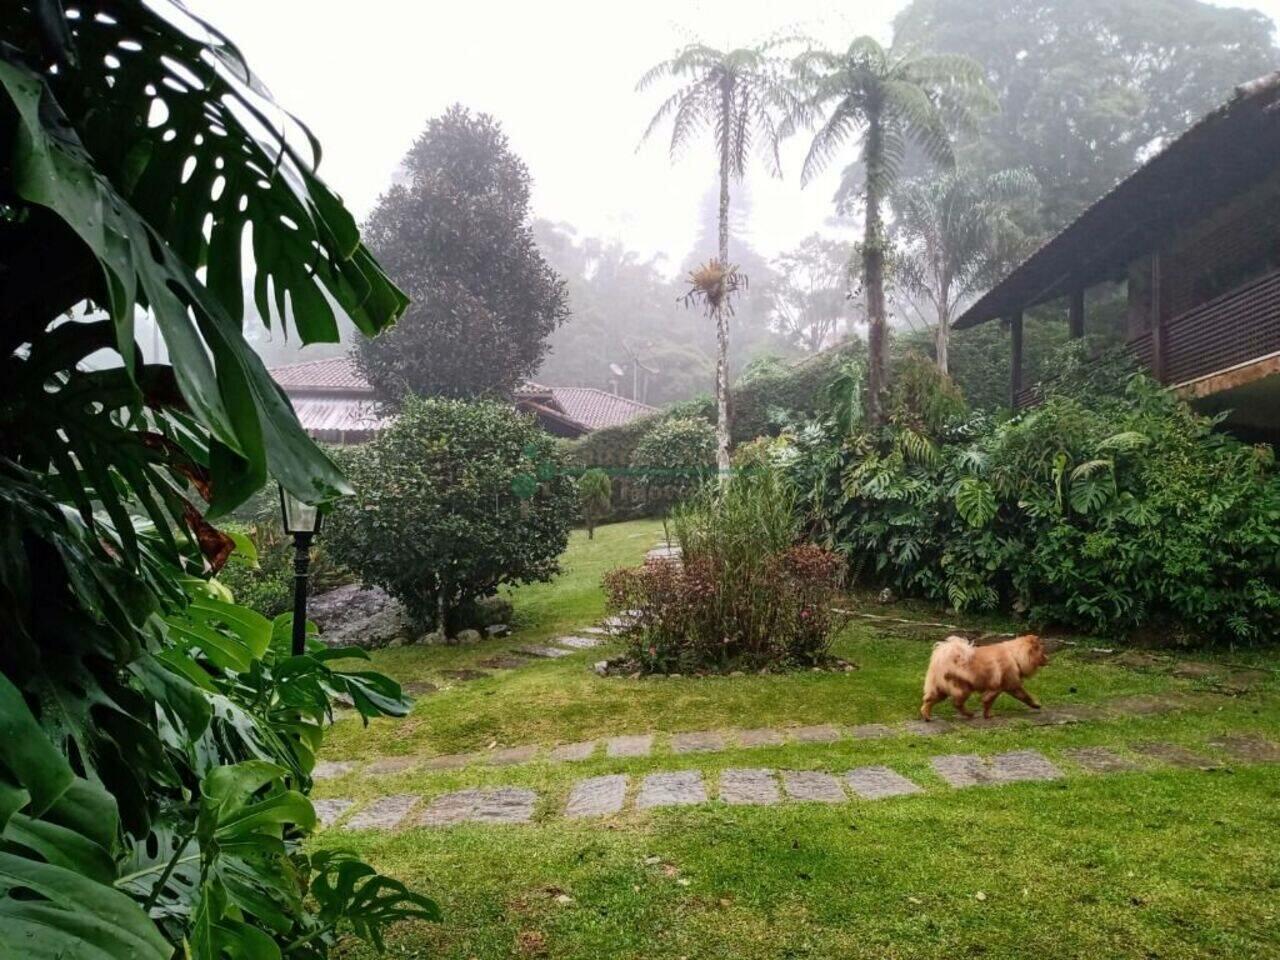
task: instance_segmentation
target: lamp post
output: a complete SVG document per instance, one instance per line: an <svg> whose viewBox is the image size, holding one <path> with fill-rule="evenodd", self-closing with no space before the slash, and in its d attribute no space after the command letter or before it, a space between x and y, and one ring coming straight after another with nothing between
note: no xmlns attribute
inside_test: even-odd
<svg viewBox="0 0 1280 960"><path fill-rule="evenodd" d="M313 538L319 532L322 516L317 507L302 501L281 487L280 492L283 524L285 532L293 537L295 549L294 572L294 596L292 634L292 655L301 655L305 648L306 612L310 548Z"/></svg>

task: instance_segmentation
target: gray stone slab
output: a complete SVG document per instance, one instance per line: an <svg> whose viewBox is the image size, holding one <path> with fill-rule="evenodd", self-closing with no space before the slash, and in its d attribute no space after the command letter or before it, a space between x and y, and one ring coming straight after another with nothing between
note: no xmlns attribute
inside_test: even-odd
<svg viewBox="0 0 1280 960"><path fill-rule="evenodd" d="M853 791L862 798L874 800L897 796L921 793L923 788L889 768L884 766L866 766L849 771L844 777Z"/></svg>
<svg viewBox="0 0 1280 960"><path fill-rule="evenodd" d="M416 820L420 826L446 826L466 822L499 823L527 823L532 817L537 797L534 791L521 788L500 788L496 789L471 789L438 796Z"/></svg>
<svg viewBox="0 0 1280 960"><path fill-rule="evenodd" d="M841 739L841 731L833 725L814 725L794 728L789 731L796 741L804 743L821 742L833 742Z"/></svg>
<svg viewBox="0 0 1280 960"><path fill-rule="evenodd" d="M1029 711L1018 718L1034 726L1057 726L1078 723L1083 719L1083 714L1073 707L1053 707Z"/></svg>
<svg viewBox="0 0 1280 960"><path fill-rule="evenodd" d="M859 725L850 728L851 735L856 739L874 739L886 737L894 735L896 731L884 724L872 723Z"/></svg>
<svg viewBox="0 0 1280 960"><path fill-rule="evenodd" d="M1105 747L1082 747L1062 751L1064 756L1088 772L1103 774L1134 771L1140 768L1131 760Z"/></svg>
<svg viewBox="0 0 1280 960"><path fill-rule="evenodd" d="M737 736L738 743L744 747L756 747L780 745L786 742L786 733L782 730L770 728L761 728L738 731Z"/></svg>
<svg viewBox="0 0 1280 960"><path fill-rule="evenodd" d="M578 782L572 788L565 811L565 816L571 818L579 818L611 815L621 810L625 799L627 783L627 778L623 775L607 775L589 778Z"/></svg>
<svg viewBox="0 0 1280 960"><path fill-rule="evenodd" d="M1163 742L1141 742L1130 744L1130 748L1135 752L1162 762L1183 768L1207 770L1216 768L1220 765L1215 761L1178 744Z"/></svg>
<svg viewBox="0 0 1280 960"><path fill-rule="evenodd" d="M792 799L809 802L837 803L846 801L847 797L838 780L830 774L819 771L783 771L782 776L784 786L787 793Z"/></svg>
<svg viewBox="0 0 1280 960"><path fill-rule="evenodd" d="M325 799L312 800L312 804L319 822L322 826L330 826L339 819L349 809L353 806L354 801L346 798L329 798Z"/></svg>
<svg viewBox="0 0 1280 960"><path fill-rule="evenodd" d="M579 636L574 635L555 638L553 642L558 645L574 649L591 649L600 645L606 641L602 638L597 636Z"/></svg>
<svg viewBox="0 0 1280 960"><path fill-rule="evenodd" d="M671 750L678 754L697 752L706 752L719 751L725 749L726 743L725 735L719 731L698 731L674 734L671 738Z"/></svg>
<svg viewBox="0 0 1280 960"><path fill-rule="evenodd" d="M354 771L359 767L359 763L354 761L321 761L315 764L312 773L312 780L322 780L335 779L346 775Z"/></svg>
<svg viewBox="0 0 1280 960"><path fill-rule="evenodd" d="M630 618L622 616L611 616L601 621L602 626L612 632L617 632L626 628L631 622Z"/></svg>
<svg viewBox="0 0 1280 960"><path fill-rule="evenodd" d="M596 740L558 745L550 751L549 757L552 761L561 762L586 760L595 752L597 745Z"/></svg>
<svg viewBox="0 0 1280 960"><path fill-rule="evenodd" d="M605 637L610 636L610 631L605 628L593 626L579 628L580 633L589 635Z"/></svg>
<svg viewBox="0 0 1280 960"><path fill-rule="evenodd" d="M471 753L464 754L442 755L422 760L422 766L426 769L457 769L477 762L482 759L482 755Z"/></svg>
<svg viewBox="0 0 1280 960"><path fill-rule="evenodd" d="M1273 742L1259 735L1247 734L1232 734L1217 737L1207 742L1209 746L1222 751L1236 761L1250 763L1280 763L1280 746Z"/></svg>
<svg viewBox="0 0 1280 960"><path fill-rule="evenodd" d="M425 681L412 681L402 684L402 692L409 695L417 697L428 695L437 691L438 687L436 684Z"/></svg>
<svg viewBox="0 0 1280 960"><path fill-rule="evenodd" d="M947 732L950 728L950 724L943 720L935 719L927 722L922 720L910 720L903 723L901 728L907 733L922 736L932 736Z"/></svg>
<svg viewBox="0 0 1280 960"><path fill-rule="evenodd" d="M565 648L540 645L527 645L516 648L515 652L532 657L546 659L553 659L571 655L574 651Z"/></svg>
<svg viewBox="0 0 1280 960"><path fill-rule="evenodd" d="M538 745L525 745L499 749L487 755L487 760L489 764L498 766L518 764L531 761L538 754Z"/></svg>
<svg viewBox="0 0 1280 960"><path fill-rule="evenodd" d="M1062 775L1061 771L1043 755L1034 750L1023 750L998 754L991 759L992 770L996 779L1001 782L1011 782L1061 779Z"/></svg>
<svg viewBox="0 0 1280 960"><path fill-rule="evenodd" d="M366 774L381 775L396 774L420 766L422 762L421 758L415 757L405 757L386 757L370 762L364 771Z"/></svg>
<svg viewBox="0 0 1280 960"><path fill-rule="evenodd" d="M1154 715L1171 712L1180 708L1183 704L1181 700L1173 698L1148 695L1136 695L1116 699L1106 705L1107 713L1114 715L1135 715L1139 716Z"/></svg>
<svg viewBox="0 0 1280 960"><path fill-rule="evenodd" d="M996 782L996 777L982 757L970 754L957 755L932 756L931 763L935 771L952 786L960 788Z"/></svg>
<svg viewBox="0 0 1280 960"><path fill-rule="evenodd" d="M364 829L395 829L420 799L417 794L402 794L381 797L376 799L345 823L345 828L349 830Z"/></svg>
<svg viewBox="0 0 1280 960"><path fill-rule="evenodd" d="M614 737L606 741L606 756L617 758L630 757L646 757L650 755L652 749L653 739L652 733L642 735L629 735Z"/></svg>
<svg viewBox="0 0 1280 960"><path fill-rule="evenodd" d="M719 786L719 798L726 803L737 805L771 805L779 802L780 794L778 785L772 770L753 768L725 769L721 775Z"/></svg>
<svg viewBox="0 0 1280 960"><path fill-rule="evenodd" d="M636 808L643 809L664 806L700 804L708 801L701 771L689 770L654 774L645 777L636 800Z"/></svg>

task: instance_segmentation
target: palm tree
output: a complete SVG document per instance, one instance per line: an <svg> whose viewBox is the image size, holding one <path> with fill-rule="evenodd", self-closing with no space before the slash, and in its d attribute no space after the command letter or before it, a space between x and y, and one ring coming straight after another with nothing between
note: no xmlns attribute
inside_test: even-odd
<svg viewBox="0 0 1280 960"><path fill-rule="evenodd" d="M784 120L802 107L793 93L785 61L774 53L787 39L776 39L748 47L725 52L694 42L643 74L636 88L643 91L664 78L675 78L681 84L659 107L642 136L642 143L670 118L672 129L669 151L673 160L698 133L708 129L713 133L718 155L720 188L717 260L704 266L707 276L736 276L729 263L729 177L741 181L753 146L757 148L771 174L780 175L778 144ZM728 353L730 305L729 291L722 290L706 299L717 326L716 404L717 408L717 466L723 478L729 469L729 414Z"/></svg>
<svg viewBox="0 0 1280 960"><path fill-rule="evenodd" d="M783 133L799 125L818 125L802 169L802 184L806 183L852 140L861 139L864 177L865 228L862 255L869 338L869 357L866 405L868 422L876 424L883 422L883 392L886 386L884 269L886 244L880 207L897 176L908 142L919 146L929 160L947 168L955 166L950 131L972 127L977 114L995 106L985 83L981 66L969 58L951 55L917 56L886 50L871 37L859 37L843 53L810 50L795 59L795 74L804 93L801 109L790 117Z"/></svg>
<svg viewBox="0 0 1280 960"><path fill-rule="evenodd" d="M894 274L903 288L913 296L913 305L919 313L924 303L932 308L933 316L924 320L935 328L936 363L941 373L948 373L949 328L962 303L1001 274L1023 254L1028 237L1013 216L1018 204L1035 198L1040 184L1028 170L1005 170L983 177L959 171L936 178L920 178L906 181L893 191L889 201L894 214L894 231L906 242L894 257Z"/></svg>

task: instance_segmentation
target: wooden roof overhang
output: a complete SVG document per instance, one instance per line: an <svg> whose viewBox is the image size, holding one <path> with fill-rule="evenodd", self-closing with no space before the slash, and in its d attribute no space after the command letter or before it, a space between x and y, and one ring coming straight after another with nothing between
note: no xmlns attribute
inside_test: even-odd
<svg viewBox="0 0 1280 960"><path fill-rule="evenodd" d="M1027 308L1067 295L1097 283L1125 278L1130 263L1154 251L1175 231L1204 217L1280 169L1280 75L1280 71L1239 86L1231 100L1201 120L1101 198L967 309L952 325L960 330L994 319L1010 317Z"/></svg>

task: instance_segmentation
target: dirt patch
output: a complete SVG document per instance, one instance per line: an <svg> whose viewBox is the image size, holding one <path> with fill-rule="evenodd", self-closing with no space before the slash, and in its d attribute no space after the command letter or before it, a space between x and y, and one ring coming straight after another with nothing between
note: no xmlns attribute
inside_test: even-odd
<svg viewBox="0 0 1280 960"><path fill-rule="evenodd" d="M489 669L515 669L525 665L530 661L526 658L510 655L496 655L480 661L479 660L478 665Z"/></svg>

